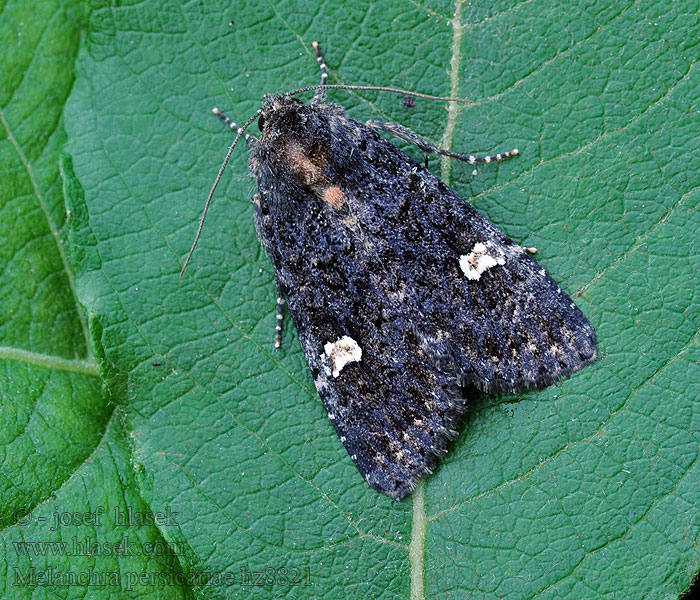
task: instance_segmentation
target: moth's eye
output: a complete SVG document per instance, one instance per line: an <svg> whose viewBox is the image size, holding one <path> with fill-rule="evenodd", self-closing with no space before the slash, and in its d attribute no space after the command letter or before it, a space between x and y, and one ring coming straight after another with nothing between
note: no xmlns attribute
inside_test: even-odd
<svg viewBox="0 0 700 600"><path fill-rule="evenodd" d="M264 128L265 120L264 116L262 115L260 115L257 122L259 131L262 133Z"/></svg>

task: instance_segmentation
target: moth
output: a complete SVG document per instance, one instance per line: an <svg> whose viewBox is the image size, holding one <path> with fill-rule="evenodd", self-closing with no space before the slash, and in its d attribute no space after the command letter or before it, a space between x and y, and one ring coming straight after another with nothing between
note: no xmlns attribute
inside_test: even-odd
<svg viewBox="0 0 700 600"><path fill-rule="evenodd" d="M264 97L261 108L241 127L217 110L213 111L237 133L207 200L194 243L182 271L194 250L212 195L238 139L243 136L250 150L249 167L258 184L253 203L256 232L273 265L278 291L277 347L281 340L283 302L287 304L319 396L340 439L360 473L372 487L398 500L412 492L417 481L432 472L455 436L470 388L486 392L514 392L545 387L596 360L596 343L593 328L575 304L523 248L510 239L434 175L379 134L378 128L415 144L426 153L445 154L472 164L493 162L518 154L517 150L488 157L467 156L440 149L400 125L355 121L338 105L324 102L327 88L391 89L327 85L327 70L317 43L313 42L321 72L321 85ZM245 131L256 118L262 135L258 138ZM305 105L295 95L314 89L313 99Z"/></svg>

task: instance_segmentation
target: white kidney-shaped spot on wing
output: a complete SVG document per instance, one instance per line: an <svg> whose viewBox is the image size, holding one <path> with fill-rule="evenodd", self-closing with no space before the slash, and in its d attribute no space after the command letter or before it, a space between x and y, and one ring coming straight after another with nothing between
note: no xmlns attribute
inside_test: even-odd
<svg viewBox="0 0 700 600"><path fill-rule="evenodd" d="M460 268L468 279L473 280L479 280L483 272L495 266L505 264L505 258L499 251L490 244L491 250L483 242L477 242L470 253L465 255L460 256L459 261Z"/></svg>
<svg viewBox="0 0 700 600"><path fill-rule="evenodd" d="M324 345L324 350L325 356L321 356L322 360L326 365L326 373L334 377L338 377L343 368L349 363L360 361L362 356L362 350L356 341L346 334L334 342L329 342Z"/></svg>

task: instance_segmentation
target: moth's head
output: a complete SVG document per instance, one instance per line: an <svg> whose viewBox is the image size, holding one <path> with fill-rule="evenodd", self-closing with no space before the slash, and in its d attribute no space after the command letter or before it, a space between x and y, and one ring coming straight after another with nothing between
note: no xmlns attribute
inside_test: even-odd
<svg viewBox="0 0 700 600"><path fill-rule="evenodd" d="M283 94L266 94L263 99L261 113L258 119L258 127L261 133L264 133L266 124L276 119L277 117L294 111L303 104L298 98Z"/></svg>

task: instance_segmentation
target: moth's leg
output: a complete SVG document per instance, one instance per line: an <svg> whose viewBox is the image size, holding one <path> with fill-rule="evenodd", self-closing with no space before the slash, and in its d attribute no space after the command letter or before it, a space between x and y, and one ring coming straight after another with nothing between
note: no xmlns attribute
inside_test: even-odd
<svg viewBox="0 0 700 600"><path fill-rule="evenodd" d="M282 337L284 314L284 300L281 294L279 286L277 288L277 307L276 324L275 331L276 331L274 348L277 349L281 348L282 342Z"/></svg>
<svg viewBox="0 0 700 600"><path fill-rule="evenodd" d="M224 114L216 107L212 109L213 114L217 116L221 120L237 134L242 128ZM251 149L257 144L257 138L250 134L246 130L242 134L248 148Z"/></svg>
<svg viewBox="0 0 700 600"><path fill-rule="evenodd" d="M416 146L426 154L426 163L427 161L427 154L434 153L464 161L470 164L481 163L489 163L503 160L519 154L519 150L516 149L506 152L488 156L463 155L439 148L430 142L419 136L411 130L401 125L370 120L366 122L367 126L385 131Z"/></svg>
<svg viewBox="0 0 700 600"><path fill-rule="evenodd" d="M321 54L318 42L314 41L313 40L312 45L316 53L317 59L321 73L321 85L325 85L328 77L327 68L324 60ZM310 104L321 104L325 99L325 88L318 88L315 92Z"/></svg>

